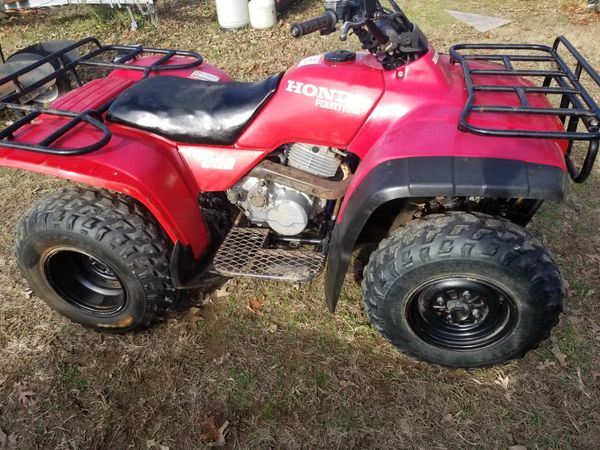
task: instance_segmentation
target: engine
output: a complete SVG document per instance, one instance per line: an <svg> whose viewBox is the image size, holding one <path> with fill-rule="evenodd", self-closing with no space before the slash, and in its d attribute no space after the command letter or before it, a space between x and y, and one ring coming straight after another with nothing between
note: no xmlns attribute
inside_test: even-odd
<svg viewBox="0 0 600 450"><path fill-rule="evenodd" d="M268 226L279 234L286 236L293 236L302 233L307 227L310 221L323 211L326 205L326 201L290 187L273 182L254 177L245 177L227 191L227 196L230 202L240 207L252 223L261 226ZM342 152L333 148L300 143L296 143L288 147L282 154L282 161L289 166L322 178L329 178L335 176L341 163Z"/></svg>
<svg viewBox="0 0 600 450"><path fill-rule="evenodd" d="M320 177L327 178L335 176L340 165L343 153L336 149L324 146L315 146L308 144L297 143L291 146L288 152L288 165Z"/></svg>

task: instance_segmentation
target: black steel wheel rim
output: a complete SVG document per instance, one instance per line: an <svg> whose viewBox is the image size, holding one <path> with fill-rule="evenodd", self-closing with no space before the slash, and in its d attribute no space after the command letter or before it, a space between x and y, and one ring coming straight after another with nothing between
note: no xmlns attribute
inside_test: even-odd
<svg viewBox="0 0 600 450"><path fill-rule="evenodd" d="M455 350L472 350L488 347L504 339L514 328L517 316L514 301L503 289L490 281L467 277L453 277L428 282L412 293L407 302L407 320L413 331L426 342L437 347Z"/></svg>
<svg viewBox="0 0 600 450"><path fill-rule="evenodd" d="M104 315L111 315L120 311L125 305L127 297L124 285L114 269L107 263L96 257L75 248L63 248L52 251L45 256L43 265L45 275L49 284L60 297L70 304L79 308L95 314Z"/></svg>

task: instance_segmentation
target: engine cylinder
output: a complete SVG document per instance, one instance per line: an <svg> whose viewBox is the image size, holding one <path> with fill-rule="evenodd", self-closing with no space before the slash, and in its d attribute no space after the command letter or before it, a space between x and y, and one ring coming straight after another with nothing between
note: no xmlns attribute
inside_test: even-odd
<svg viewBox="0 0 600 450"><path fill-rule="evenodd" d="M288 155L288 162L289 166L302 170L320 177L327 178L335 176L341 161L336 153L326 146L319 146L301 143L296 143L291 146Z"/></svg>

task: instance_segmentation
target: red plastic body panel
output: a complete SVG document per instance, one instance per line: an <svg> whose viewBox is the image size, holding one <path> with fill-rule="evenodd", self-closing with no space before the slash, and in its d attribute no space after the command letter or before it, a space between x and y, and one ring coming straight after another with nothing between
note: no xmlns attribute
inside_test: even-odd
<svg viewBox="0 0 600 450"><path fill-rule="evenodd" d="M112 126L113 136L108 145L95 152L79 156L58 156L25 151L0 148L1 165L64 178L85 184L109 189L132 196L146 206L161 224L173 242L180 241L184 245L191 245L196 256L200 256L208 244L208 233L197 203L197 188L189 183L189 173L180 159L175 147L167 142L149 138L138 140L140 133L133 133L124 127ZM40 127L31 127L18 138L24 141L38 140L58 125L42 123ZM69 145L69 139L65 137L63 145ZM92 130L85 130L86 134L91 134ZM72 136L82 134L73 132Z"/></svg>
<svg viewBox="0 0 600 450"><path fill-rule="evenodd" d="M265 157L268 151L219 147L202 147L178 144L179 151L193 176L199 190L203 192L218 192L226 190L231 187Z"/></svg>
<svg viewBox="0 0 600 450"><path fill-rule="evenodd" d="M357 56L356 61L340 64L326 62L323 55L307 58L286 72L276 93L259 115L247 128L238 140L238 145L243 148L273 149L283 144L297 142L326 145L338 148L346 148L362 126L384 92L383 70L372 55L362 53ZM330 109L341 103L346 104L351 112L342 112Z"/></svg>
<svg viewBox="0 0 600 450"><path fill-rule="evenodd" d="M129 87L134 84L134 80L122 78L109 78L93 80L79 88L68 92L53 102L52 107L56 109L81 112L97 107L109 101Z"/></svg>
<svg viewBox="0 0 600 450"><path fill-rule="evenodd" d="M461 67L449 63L449 57L445 55L440 58L432 49L429 54L418 60L395 71L385 73L385 94L359 134L347 148L362 158L368 156L370 160L375 146L381 147L386 154L377 156L383 161L397 157L440 156L488 157L521 160L565 168L564 155L556 141L540 139L506 138L497 138L477 135L460 131L457 127L460 115L467 100L467 95ZM526 115L486 114L485 118L481 116L473 122L478 125L488 124L503 129L517 129L562 130L562 123L553 117L535 118ZM482 93L478 98L488 104L508 106L520 105L515 94L509 93ZM545 95L528 95L531 105L548 105ZM486 78L487 84L506 85L507 79L499 76L494 79Z"/></svg>
<svg viewBox="0 0 600 450"><path fill-rule="evenodd" d="M374 167L388 160L411 157L448 156L509 159L554 166L566 171L564 155L567 143L543 139L507 138L481 136L460 131L457 127L460 115L467 100L467 94L460 66L450 64L448 55L439 57L432 49L428 55L410 64L385 74L385 93L363 128L347 149L362 158L361 162L350 184L338 218L341 223L346 204L355 189ZM475 117L474 123L478 125L486 124L503 129L518 129L563 130L562 124L555 117L535 118L525 115L490 114L485 117ZM519 106L517 97L510 93L490 93L479 98L487 104ZM542 95L530 95L529 100L532 105L547 106L549 101ZM505 85L508 81L500 76L493 80L486 79L487 84Z"/></svg>
<svg viewBox="0 0 600 450"><path fill-rule="evenodd" d="M208 74L213 76L214 81L223 82L234 81L225 71L205 62L196 68L164 71L157 71L151 72L149 76L160 76L164 75L171 76L177 76L187 78L201 79L202 74ZM143 75L143 71L117 69L111 72L108 78L128 79L134 81L138 81L142 79ZM148 66L159 59L161 56L151 56L134 60L129 64L137 66ZM165 65L174 65L189 62L188 59L181 57L174 57Z"/></svg>

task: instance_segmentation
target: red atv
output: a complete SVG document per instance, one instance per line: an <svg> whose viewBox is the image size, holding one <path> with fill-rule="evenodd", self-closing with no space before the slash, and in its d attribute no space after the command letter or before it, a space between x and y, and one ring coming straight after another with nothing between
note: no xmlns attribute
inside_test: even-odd
<svg viewBox="0 0 600 450"><path fill-rule="evenodd" d="M362 283L365 309L374 326L401 351L430 362L453 367L482 367L520 357L547 337L558 320L565 291L557 264L543 244L524 228L545 200L561 200L569 177L580 183L591 174L600 139L600 108L582 84L600 85L600 76L563 36L552 45L456 45L445 55L438 54L393 0L389 10L375 0L326 0L324 16L291 26L294 38L314 32L331 33L342 23L341 40L354 33L366 52L339 50L306 58L285 72L254 83L237 82L193 52L102 44L94 39L36 44L8 58L0 84L0 109L19 115L0 131L0 164L69 179L91 186L52 193L26 212L17 228L17 262L34 291L57 311L75 322L102 331L122 332L142 329L160 320L183 289L201 286L213 275L307 282L318 276L326 262L325 295L330 310L334 312L352 254L360 242L379 244L373 252L359 251L356 259L366 261Z"/></svg>

